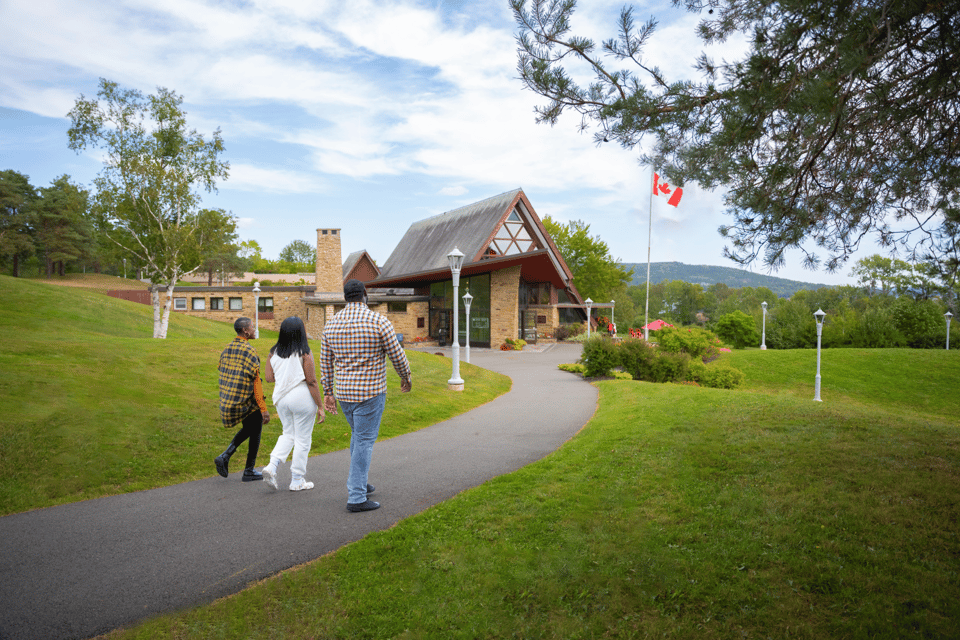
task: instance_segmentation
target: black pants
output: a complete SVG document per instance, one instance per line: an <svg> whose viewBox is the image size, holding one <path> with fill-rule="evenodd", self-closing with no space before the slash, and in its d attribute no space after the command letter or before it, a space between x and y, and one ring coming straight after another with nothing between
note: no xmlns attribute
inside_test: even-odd
<svg viewBox="0 0 960 640"><path fill-rule="evenodd" d="M259 409L256 409L243 418L242 423L242 428L233 439L231 443L235 449L246 440L249 439L248 451L245 469L252 469L255 465L261 439L263 423L263 418Z"/></svg>

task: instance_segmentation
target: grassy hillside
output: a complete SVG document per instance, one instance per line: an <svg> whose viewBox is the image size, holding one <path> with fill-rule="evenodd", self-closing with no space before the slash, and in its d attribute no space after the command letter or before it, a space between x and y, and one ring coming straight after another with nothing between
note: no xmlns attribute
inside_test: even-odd
<svg viewBox="0 0 960 640"><path fill-rule="evenodd" d="M824 354L822 403L812 401L815 351L750 351L730 353L730 362L748 372L748 388L735 391L624 381L597 382L601 396L596 417L558 452L516 472L498 478L361 541L214 604L153 620L110 638L616 638L852 638L960 638L960 399L956 392L960 361L955 352L904 350L833 350Z"/></svg>
<svg viewBox="0 0 960 640"><path fill-rule="evenodd" d="M222 451L234 432L222 429L218 412L217 362L222 348L236 336L229 324L176 315L172 316L168 340L152 340L152 308L79 288L69 288L0 276L0 369L7 373L0 395L0 469L0 515L77 500L156 487L215 475L212 459ZM408 352L417 381L417 393L400 395L398 377L390 371L387 385L392 396L384 418L383 438L428 426L487 401L509 389L509 379L463 363L473 382L463 394L450 395L445 389L451 361L423 353ZM340 413L315 430L313 453L342 449L349 445L349 428ZM276 340L276 332L263 331L253 345L263 355ZM282 427L276 418L264 428L264 443L276 439ZM266 462L270 447L262 444L260 460ZM269 404L273 385L264 385Z"/></svg>
<svg viewBox="0 0 960 640"><path fill-rule="evenodd" d="M650 284L676 280L708 286L712 284L723 283L732 288L751 287L767 287L781 297L790 297L797 291L805 289L813 290L830 285L796 281L752 272L737 268L708 265L689 265L677 262L657 262L650 265ZM624 263L624 267L633 269L632 285L645 285L647 274L647 263Z"/></svg>

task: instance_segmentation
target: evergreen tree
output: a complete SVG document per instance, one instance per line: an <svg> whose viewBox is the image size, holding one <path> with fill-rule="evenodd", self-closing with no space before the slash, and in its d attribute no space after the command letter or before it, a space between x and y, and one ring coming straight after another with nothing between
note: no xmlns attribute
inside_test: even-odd
<svg viewBox="0 0 960 640"><path fill-rule="evenodd" d="M40 197L36 203L36 224L38 241L45 265L45 271L48 278L55 272L63 276L66 263L79 261L83 256L89 255L92 242L92 226L88 216L88 192L71 183L68 176L64 175L53 181L50 187L40 188Z"/></svg>
<svg viewBox="0 0 960 640"><path fill-rule="evenodd" d="M34 225L35 219L33 207L37 198L36 190L29 182L29 177L12 170L0 171L0 258L12 260L12 276L20 277L22 259L33 254L35 249Z"/></svg>
<svg viewBox="0 0 960 640"><path fill-rule="evenodd" d="M643 59L643 49L658 24L652 19L638 28L628 6L620 14L617 36L598 45L569 31L576 0L510 0L519 29L518 70L526 87L548 100L536 109L538 122L554 124L565 110L579 113L583 130L594 129L597 144L610 140L632 149L648 134L656 144L642 162L661 169L671 183L696 182L706 188L724 187L727 212L734 221L720 230L732 241L726 255L745 265L759 259L772 268L782 266L786 249L797 248L805 252L805 266L837 270L857 248L865 233L877 233L882 244L902 243L913 262L929 256L945 274L955 274L960 264L960 73L960 3L956 0L673 0L673 4L701 14L698 34L707 45L743 33L751 43L744 58L718 63L701 54L694 65L702 77L699 81L673 81ZM594 80L582 86L566 68L586 64ZM800 244L809 239L827 251L826 261Z"/></svg>

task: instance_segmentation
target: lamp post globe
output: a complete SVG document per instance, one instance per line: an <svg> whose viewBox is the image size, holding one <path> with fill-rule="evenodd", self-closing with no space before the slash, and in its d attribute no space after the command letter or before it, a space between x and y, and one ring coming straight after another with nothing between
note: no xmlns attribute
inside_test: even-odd
<svg viewBox="0 0 960 640"><path fill-rule="evenodd" d="M767 304L765 301L761 303L763 315L762 328L762 341L760 346L761 350L766 350L765 337L765 320L767 312Z"/></svg>
<svg viewBox="0 0 960 640"><path fill-rule="evenodd" d="M946 322L946 350L949 350L950 330L950 325L953 314L948 310L944 315Z"/></svg>
<svg viewBox="0 0 960 640"><path fill-rule="evenodd" d="M823 323L826 313L818 308L817 312L814 313L817 324L817 368L815 382L815 401L822 401L820 397L821 381L820 367L821 355L821 340Z"/></svg>
<svg viewBox="0 0 960 640"><path fill-rule="evenodd" d="M452 376L448 383L448 389L462 392L464 383L460 376L459 367L460 353L458 339L459 329L458 322L459 318L458 313L459 308L458 297L459 278L465 255L456 247L447 255L448 263L452 274L453 296L453 319L452 334L453 342L452 347L453 353Z"/></svg>
<svg viewBox="0 0 960 640"><path fill-rule="evenodd" d="M260 290L258 281L255 281L254 284L253 291L255 298L255 338L258 339L259 337L259 324L258 320L259 312L259 298Z"/></svg>
<svg viewBox="0 0 960 640"><path fill-rule="evenodd" d="M466 315L465 356L465 361L470 364L470 308L473 297L468 291L464 294L463 299Z"/></svg>
<svg viewBox="0 0 960 640"><path fill-rule="evenodd" d="M587 298L585 302L586 305L588 318L587 317L588 333L588 339L590 338L591 326L591 310L593 302L591 298Z"/></svg>

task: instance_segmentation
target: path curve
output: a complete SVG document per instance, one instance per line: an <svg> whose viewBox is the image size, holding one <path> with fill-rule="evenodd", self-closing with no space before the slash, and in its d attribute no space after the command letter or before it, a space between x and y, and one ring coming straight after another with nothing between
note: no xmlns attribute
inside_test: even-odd
<svg viewBox="0 0 960 640"><path fill-rule="evenodd" d="M74 503L0 518L0 639L60 640L89 638L155 615L209 602L244 589L250 583L314 559L500 475L514 471L555 451L589 421L596 408L598 390L577 376L557 370L557 364L577 361L581 346L564 344L516 353L473 349L472 363L509 376L513 381L511 391L484 405L450 420L375 444L370 480L383 507L375 512L352 514L345 511L348 452L340 451L310 458L307 475L317 487L307 492L271 491L262 483L243 483L235 470L226 481L218 476L158 489ZM280 469L280 488L289 485L289 464ZM265 437L260 458L273 446Z"/></svg>

